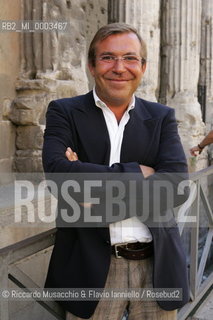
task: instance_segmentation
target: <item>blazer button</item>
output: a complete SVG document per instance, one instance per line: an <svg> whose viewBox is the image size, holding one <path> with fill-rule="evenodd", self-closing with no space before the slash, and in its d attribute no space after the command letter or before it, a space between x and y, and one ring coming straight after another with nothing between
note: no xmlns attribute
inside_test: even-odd
<svg viewBox="0 0 213 320"><path fill-rule="evenodd" d="M110 241L108 240L107 239L106 244L110 245Z"/></svg>

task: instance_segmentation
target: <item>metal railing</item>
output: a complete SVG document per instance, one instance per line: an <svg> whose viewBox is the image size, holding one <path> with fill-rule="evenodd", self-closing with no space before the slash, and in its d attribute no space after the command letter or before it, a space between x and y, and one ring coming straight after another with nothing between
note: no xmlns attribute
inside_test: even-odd
<svg viewBox="0 0 213 320"><path fill-rule="evenodd" d="M178 218L181 222L179 225L181 234L182 233L189 217L196 217L190 232L190 242L191 246L189 254L190 258L190 266L189 275L190 283L191 301L178 311L178 320L182 320L186 319L208 290L213 284L213 271L204 279L204 271L208 256L210 252L213 235L213 213L204 189L202 182L203 179L213 178L213 166L210 167L195 173L190 176L190 178L193 182L190 196L186 203L182 206L178 212ZM9 279L19 287L25 290L38 287L28 276L15 265L15 263L38 252L51 247L54 243L56 229L52 229L11 245L0 249L0 288L8 288L8 283ZM202 201L208 220L208 229L205 242L200 259L199 258L198 250L199 234L199 222L201 213L200 206L200 201ZM65 319L65 312L55 301L41 301L34 299L57 319ZM9 304L7 299L0 299L0 320L9 320ZM183 218L185 218L185 223L183 223Z"/></svg>
<svg viewBox="0 0 213 320"><path fill-rule="evenodd" d="M29 288L36 288L39 286L34 283L32 279L16 266L15 263L38 252L50 247L54 244L55 239L55 235L56 229L49 230L16 243L7 247L0 249L0 288L9 288L8 282L10 280L20 288L29 291L28 287ZM56 302L52 301L41 301L35 299L35 300L58 319L62 320L65 319L65 312ZM0 299L0 320L9 320L9 303L8 299Z"/></svg>
<svg viewBox="0 0 213 320"><path fill-rule="evenodd" d="M213 252L211 250L213 235L213 211L212 209L206 193L211 192L211 188L213 188L213 166L197 172L190 175L190 180L193 181L190 196L185 205L185 210L181 207L182 212L178 214L183 217L193 219L193 222L190 222L191 225L189 239L190 237L190 249L189 256L190 266L189 270L190 292L190 302L180 309L178 315L178 320L182 320L186 319L201 300L213 284L213 270L210 271L209 274L204 276L205 267L207 262L208 256L213 256ZM206 231L204 244L200 251L200 257L199 254L199 236L201 215L205 212L206 222L205 230ZM181 234L184 229L182 222L180 228ZM201 211L201 201L203 206ZM212 179L212 183L208 181ZM180 220L184 221L181 217Z"/></svg>

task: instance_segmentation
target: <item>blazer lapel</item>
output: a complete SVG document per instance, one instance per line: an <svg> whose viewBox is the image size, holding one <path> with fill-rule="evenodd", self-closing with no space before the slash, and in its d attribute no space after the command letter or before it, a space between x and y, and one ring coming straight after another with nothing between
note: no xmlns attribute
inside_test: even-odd
<svg viewBox="0 0 213 320"><path fill-rule="evenodd" d="M84 96L85 98L82 105L79 105L77 109L75 114L76 118L75 123L77 123L77 127L78 137L79 138L84 150L83 161L88 161L92 163L101 164L109 164L110 148L110 142L108 132L103 114L100 108L96 106L94 101L92 91ZM79 150L80 155L81 150Z"/></svg>
<svg viewBox="0 0 213 320"><path fill-rule="evenodd" d="M76 127L78 138L83 146L84 156L79 158L83 161L88 161L92 163L99 164L103 164L108 165L109 161L110 151L110 141L108 132L105 120L101 109L96 106L94 100L92 90L84 96L84 100L76 107L75 118ZM107 227L97 227L97 231L102 239L107 243L110 241L109 228ZM78 150L79 155L83 150Z"/></svg>
<svg viewBox="0 0 213 320"><path fill-rule="evenodd" d="M142 101L136 98L135 108L130 111L130 118L125 128L124 133L121 151L121 162L137 162L149 165L153 164L152 162L154 157L149 158L152 154L152 149L157 153L156 146L157 142L155 141L156 133L159 127L159 118L153 118L148 111L144 106Z"/></svg>

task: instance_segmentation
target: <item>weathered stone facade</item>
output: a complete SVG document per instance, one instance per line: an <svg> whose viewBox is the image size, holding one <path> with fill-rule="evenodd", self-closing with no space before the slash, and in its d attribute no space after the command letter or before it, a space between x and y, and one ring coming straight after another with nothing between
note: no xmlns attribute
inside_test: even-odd
<svg viewBox="0 0 213 320"><path fill-rule="evenodd" d="M15 153L16 128L8 118L8 115L10 111L10 107L13 100L16 96L15 84L20 68L20 52L19 48L20 40L20 35L17 33L5 33L1 32L0 35L0 101L0 183L7 183L11 178L10 173L13 169L13 164ZM1 20L5 19L16 20L20 19L21 15L21 1L8 0L6 3L4 0L0 0L0 18ZM3 172L8 172L8 176L2 176Z"/></svg>
<svg viewBox="0 0 213 320"><path fill-rule="evenodd" d="M205 119L208 131L212 127L213 103L213 91L212 76L213 72L212 53L212 21L213 5L211 0L89 0L41 0L37 1L31 0L4 1L0 0L1 8L1 19L15 20L66 21L70 23L70 31L68 32L2 33L0 46L1 82L0 107L0 171L9 172L15 171L22 172L33 172L42 171L41 157L42 139L45 123L45 113L49 101L57 98L77 95L87 92L92 86L92 80L89 75L86 66L86 53L92 37L97 29L108 22L123 21L134 25L140 32L147 44L148 50L148 65L143 81L137 92L139 96L154 101L158 100L170 106L175 108L179 129L191 170L196 170L206 166L207 162L206 152L202 153L197 162L190 160L189 148L200 141L205 133L205 126L202 120L201 108L198 99L198 88L205 93L201 96L205 110Z"/></svg>

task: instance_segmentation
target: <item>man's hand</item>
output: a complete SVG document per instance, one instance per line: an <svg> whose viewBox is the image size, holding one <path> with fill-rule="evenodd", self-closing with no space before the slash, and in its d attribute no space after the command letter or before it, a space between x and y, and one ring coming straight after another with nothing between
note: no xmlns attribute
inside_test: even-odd
<svg viewBox="0 0 213 320"><path fill-rule="evenodd" d="M203 149L199 148L199 146L196 146L192 148L191 147L190 152L192 156L196 156L202 152L202 150Z"/></svg>
<svg viewBox="0 0 213 320"><path fill-rule="evenodd" d="M141 165L140 164L140 168L145 178L146 178L155 173L155 171L152 167Z"/></svg>
<svg viewBox="0 0 213 320"><path fill-rule="evenodd" d="M65 153L66 156L69 161L76 161L78 160L78 156L76 152L72 151L73 150L69 147L68 147ZM92 206L92 204L90 203L78 203L85 208L91 208Z"/></svg>
<svg viewBox="0 0 213 320"><path fill-rule="evenodd" d="M78 159L78 157L76 153L72 151L73 150L69 147L68 147L65 153L66 156L69 161L77 161Z"/></svg>

